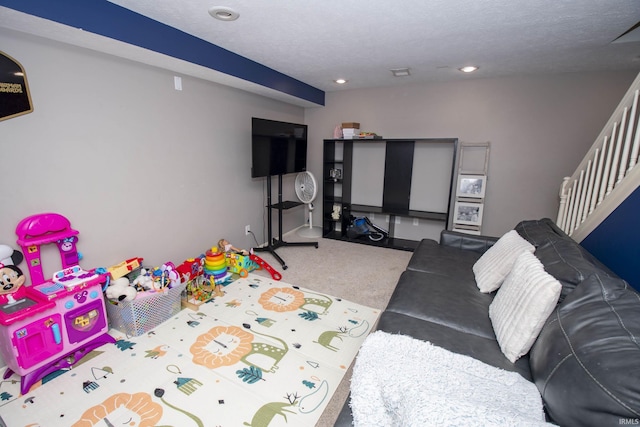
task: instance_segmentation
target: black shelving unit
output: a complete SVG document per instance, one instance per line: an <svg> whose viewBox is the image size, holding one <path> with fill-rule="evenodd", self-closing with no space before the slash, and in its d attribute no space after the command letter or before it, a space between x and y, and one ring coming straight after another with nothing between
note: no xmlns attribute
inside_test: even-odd
<svg viewBox="0 0 640 427"><path fill-rule="evenodd" d="M387 139L383 140L331 139L324 140L323 179L323 237L333 239L405 250L412 250L417 247L419 240L402 239L395 237L395 216L442 222L444 228L448 224L450 199L445 210L438 212L411 210L410 205L412 170L414 163L414 151L416 144L439 144L446 143L452 145L453 159L447 193L451 196L452 190L458 140L454 138L424 139ZM385 143L385 158L383 198L381 206L364 205L352 203L353 160L355 144L373 144ZM346 232L352 216L358 216L357 213L369 213L389 215L389 238L374 242L367 238L350 239ZM339 206L339 219L333 218L334 206ZM336 177L331 171L340 168L340 176Z"/></svg>

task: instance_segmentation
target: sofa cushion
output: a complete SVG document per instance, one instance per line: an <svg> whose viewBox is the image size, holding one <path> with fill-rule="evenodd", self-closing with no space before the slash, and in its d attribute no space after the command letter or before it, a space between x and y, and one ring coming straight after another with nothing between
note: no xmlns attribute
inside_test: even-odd
<svg viewBox="0 0 640 427"><path fill-rule="evenodd" d="M540 260L547 272L555 277L562 284L562 289L559 302L562 302L567 295L589 276L595 273L607 276L614 275L602 266L583 248L576 242L569 238L565 239L549 240L538 247L535 252L536 257Z"/></svg>
<svg viewBox="0 0 640 427"><path fill-rule="evenodd" d="M623 280L602 275L592 275L585 280L559 304L544 326L530 353L530 362L533 378L543 398L548 413L554 421L562 425L600 426L605 425L619 425L622 420L636 420L640 418L640 301L640 295Z"/></svg>
<svg viewBox="0 0 640 427"><path fill-rule="evenodd" d="M404 271L401 276L388 304L386 310L441 324L456 330L496 340L488 314L489 306L493 298L493 294L486 294L479 292L472 281L463 281L456 277L441 276L437 274L413 271Z"/></svg>
<svg viewBox="0 0 640 427"><path fill-rule="evenodd" d="M524 238L536 247L535 254L542 263L546 271L555 277L562 285L562 291L559 299L560 303L578 285L590 275L596 273L616 277L610 270L563 231L550 218L544 218L539 220L528 220L520 222L514 229Z"/></svg>
<svg viewBox="0 0 640 427"><path fill-rule="evenodd" d="M482 254L492 246L493 246L498 239L497 237L469 234L445 229L441 231L440 238L440 245L447 247L453 247L467 251L473 251Z"/></svg>
<svg viewBox="0 0 640 427"><path fill-rule="evenodd" d="M473 266L473 270L477 286L481 292L492 292L498 289L511 269L516 259L522 252L527 251L533 254L535 247L519 235L514 229L505 234L490 248L483 254Z"/></svg>
<svg viewBox="0 0 640 427"><path fill-rule="evenodd" d="M444 276L455 277L465 281L475 281L471 268L476 261L480 258L481 254L479 253L454 247L443 246L434 240L428 239L423 239L414 251L406 270L425 272Z"/></svg>
<svg viewBox="0 0 640 427"><path fill-rule="evenodd" d="M498 291L489 308L489 316L501 350L510 361L514 362L529 351L548 317L556 306L561 289L560 283L545 271L539 260L532 254L524 251L517 259L511 271Z"/></svg>
<svg viewBox="0 0 640 427"><path fill-rule="evenodd" d="M528 355L524 356L513 363L506 359L502 353L495 338L488 338L466 333L441 324L418 319L399 313L384 311L380 318L377 329L392 333L409 335L417 339L427 341L453 352L470 356L485 363L498 368L519 373L524 379L531 380Z"/></svg>
<svg viewBox="0 0 640 427"><path fill-rule="evenodd" d="M550 241L556 241L556 240L569 238L550 218L545 218L538 220L527 220L519 222L514 229L515 231L532 244L537 247Z"/></svg>

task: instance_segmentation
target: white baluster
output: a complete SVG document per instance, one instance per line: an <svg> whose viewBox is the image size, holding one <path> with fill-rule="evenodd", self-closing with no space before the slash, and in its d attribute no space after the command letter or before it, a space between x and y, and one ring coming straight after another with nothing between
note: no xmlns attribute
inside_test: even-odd
<svg viewBox="0 0 640 427"><path fill-rule="evenodd" d="M626 119L627 108L625 106L624 111L622 118L622 122L618 132L617 137L615 144L614 156L611 165L610 176L609 174L607 190L606 194L609 195L613 189L615 181L617 170L619 166L620 153L622 145L622 137L625 123ZM617 121L614 125L614 132L615 132ZM614 137L612 134L612 144L614 141Z"/></svg>
<svg viewBox="0 0 640 427"><path fill-rule="evenodd" d="M637 106L639 93L638 89L634 93L634 97L632 103L631 111L629 117L629 123L625 130L626 134L624 148L622 152L622 157L620 163L620 168L618 176L618 184L624 178L625 174L631 168L628 168L627 162L629 158L629 152L631 148L631 142L636 115Z"/></svg>
<svg viewBox="0 0 640 427"><path fill-rule="evenodd" d="M598 205L602 202L605 196L606 192L607 185L607 181L609 174L611 160L613 153L613 146L616 127L617 123L614 123L613 130L614 128L608 147L606 157L604 164L604 168L602 174L602 179L600 191L598 201Z"/></svg>
<svg viewBox="0 0 640 427"><path fill-rule="evenodd" d="M586 168L585 175L584 186L582 192L579 211L578 220L580 224L585 221L588 211L588 200L590 200L591 192L591 188L593 181L593 177L591 171L592 160L589 160Z"/></svg>
<svg viewBox="0 0 640 427"><path fill-rule="evenodd" d="M629 167L627 173L632 170L637 163L638 158L640 150L640 121L639 119L635 132L635 136L632 150L629 163ZM636 96L638 92L636 89Z"/></svg>
<svg viewBox="0 0 640 427"><path fill-rule="evenodd" d="M594 153L594 160L592 166L593 170L592 172L593 180L593 184L590 196L588 212L589 216L594 210L596 205L600 183L600 176L602 164L602 153L599 147Z"/></svg>
<svg viewBox="0 0 640 427"><path fill-rule="evenodd" d="M568 225L566 233L571 235L573 231L573 221L574 217L573 213L575 209L575 188L578 180L574 180L573 185L571 186L568 205L569 206L568 221Z"/></svg>
<svg viewBox="0 0 640 427"><path fill-rule="evenodd" d="M580 225L581 207L583 200L583 186L585 173L584 170L580 170L580 175L578 180L578 184L576 192L575 203L576 207L574 211L574 218L572 218L573 230L577 229Z"/></svg>
<svg viewBox="0 0 640 427"><path fill-rule="evenodd" d="M570 220L571 210L572 194L573 188L569 181L568 185L567 194L567 202L565 211L564 226L563 231L565 231L565 233L570 234Z"/></svg>

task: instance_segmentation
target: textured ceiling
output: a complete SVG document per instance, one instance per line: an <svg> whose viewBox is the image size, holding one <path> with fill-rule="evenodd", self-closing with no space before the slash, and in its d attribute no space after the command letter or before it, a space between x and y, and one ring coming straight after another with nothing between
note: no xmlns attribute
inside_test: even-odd
<svg viewBox="0 0 640 427"><path fill-rule="evenodd" d="M524 2L509 0L414 0L392 1L370 0L274 0L266 1L232 0L108 0L112 3L146 16L257 62L326 92L349 89L528 74L610 70L640 70L640 43L637 37L626 36L616 43L611 43L640 21L640 0L539 0ZM64 32L57 29L46 32L44 22L30 20L8 9L0 8L0 26L44 36L96 49L184 72L170 60L159 55L146 61L146 55L95 35L70 34L66 36L53 35ZM227 6L240 13L239 20L224 22L212 18L207 12L211 6ZM411 77L393 77L389 69L410 67ZM465 75L456 69L471 64L481 67L476 73ZM332 81L344 77L349 82L341 87ZM226 76L218 75L217 80L225 83ZM199 77L212 78L192 72Z"/></svg>
<svg viewBox="0 0 640 427"><path fill-rule="evenodd" d="M481 67L474 77L504 76L516 74L615 69L640 69L640 43L610 43L640 21L640 0L538 0L525 2L509 0L410 0L396 1L364 0L321 0L311 1L289 0L264 1L236 0L194 0L186 1L164 0L109 0L115 3L196 36L265 65L325 91L338 90L333 80L342 76L350 81L343 88L357 88L461 78L458 67L471 64ZM207 12L211 6L228 6L240 13L238 21L224 22L213 19ZM389 70L409 66L412 76L404 78L393 78Z"/></svg>

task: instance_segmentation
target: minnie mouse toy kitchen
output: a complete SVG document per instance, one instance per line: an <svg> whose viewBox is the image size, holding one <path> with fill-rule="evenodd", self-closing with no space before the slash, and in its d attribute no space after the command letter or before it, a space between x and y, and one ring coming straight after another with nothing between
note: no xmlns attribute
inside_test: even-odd
<svg viewBox="0 0 640 427"><path fill-rule="evenodd" d="M8 367L2 378L7 379L14 373L21 375L21 394L26 394L34 383L57 370L70 368L89 352L103 344L116 342L107 332L108 328L101 286L107 281L108 273L94 270L85 271L78 265L80 256L76 248L78 231L72 229L68 219L57 213L45 213L30 216L22 220L16 228L17 242L22 249L32 285L26 287L26 279L21 270L11 263L11 259L21 259L21 255L0 260L0 334L0 352ZM42 267L41 246L55 243L60 255L62 269L54 273L50 279L46 279Z"/></svg>

